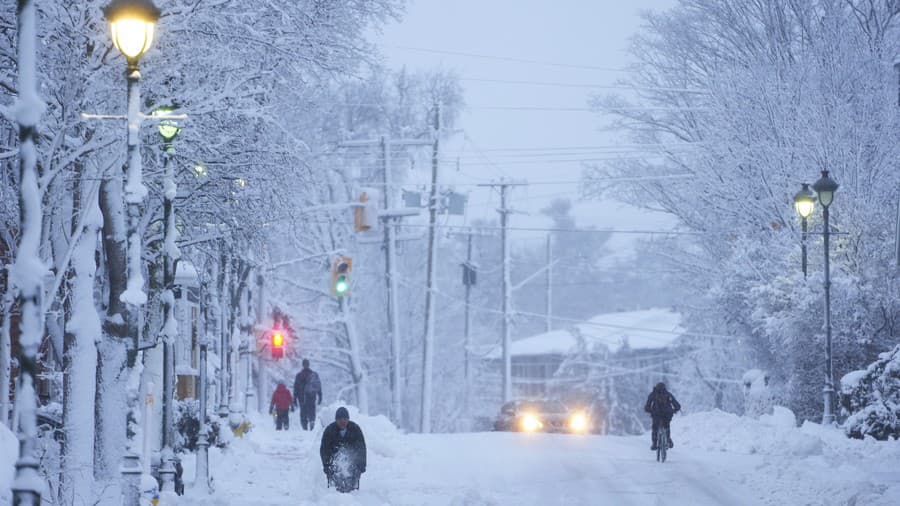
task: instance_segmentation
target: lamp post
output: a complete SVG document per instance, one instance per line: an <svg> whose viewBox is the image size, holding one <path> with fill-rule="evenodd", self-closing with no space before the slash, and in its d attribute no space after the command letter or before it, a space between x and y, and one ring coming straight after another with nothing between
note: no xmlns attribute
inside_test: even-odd
<svg viewBox="0 0 900 506"><path fill-rule="evenodd" d="M128 308L125 315L128 335L132 341L127 360L128 376L135 374L140 335L140 311L147 298L143 290L143 277L141 267L142 244L140 230L141 206L148 192L142 181L139 131L141 122L139 85L141 76L138 67L139 58L152 46L155 26L161 12L150 0L112 0L103 10L110 27L111 37L116 48L127 58L126 78L127 84L127 171L124 198L127 205L128 278L126 291L121 295ZM121 469L123 477L123 503L129 506L138 505L141 468L139 455L136 450L132 427L137 421L138 400L135 394L129 392L126 427L127 444Z"/></svg>
<svg viewBox="0 0 900 506"><path fill-rule="evenodd" d="M206 421L207 403L207 359L208 347L211 342L210 338L205 332L198 342L200 348L199 359L199 414L198 451L196 466L196 470L195 487L199 486L199 491L203 494L207 494L210 492L209 481L209 468L208 459L209 437L208 429Z"/></svg>
<svg viewBox="0 0 900 506"><path fill-rule="evenodd" d="M820 179L813 184L813 188L818 195L818 200L823 205L824 239L825 261L824 266L825 276L824 280L825 296L826 355L826 376L823 390L824 398L823 424L831 424L835 421L833 411L834 403L832 344L830 305L830 273L829 240L830 235L829 222L829 208L833 201L834 193L839 186L829 175L828 170L823 170Z"/></svg>
<svg viewBox="0 0 900 506"><path fill-rule="evenodd" d="M164 178L163 184L164 220L163 273L164 290L162 299L164 324L162 332L163 352L163 371L161 461L159 472L161 485L160 492L174 491L176 470L174 462L174 413L173 406L175 377L174 370L174 345L177 338L177 326L174 315L174 301L175 263L181 255L176 244L177 234L174 209L174 201L177 190L174 173L174 165L169 161L174 151L172 142L181 130L175 119L161 119L156 126L162 139ZM174 107L162 107L153 112L153 116L164 118L174 111Z"/></svg>
<svg viewBox="0 0 900 506"><path fill-rule="evenodd" d="M801 243L802 257L802 271L805 278L807 275L807 249L806 245L807 233L807 228L808 224L807 219L814 209L816 198L815 194L809 190L809 185L806 183L802 183L802 188L794 197L794 205L797 212L801 216L802 232L802 239Z"/></svg>

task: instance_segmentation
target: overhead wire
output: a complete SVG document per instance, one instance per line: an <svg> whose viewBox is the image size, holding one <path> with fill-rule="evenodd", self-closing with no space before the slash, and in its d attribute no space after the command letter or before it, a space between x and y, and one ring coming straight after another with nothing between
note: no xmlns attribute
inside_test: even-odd
<svg viewBox="0 0 900 506"><path fill-rule="evenodd" d="M436 54L440 54L490 60L533 64L566 68L573 68L611 72L635 72L636 70L623 67L611 67L583 64L564 63L499 55L492 55L476 53L457 51L399 45L391 45L392 48L410 51Z"/></svg>

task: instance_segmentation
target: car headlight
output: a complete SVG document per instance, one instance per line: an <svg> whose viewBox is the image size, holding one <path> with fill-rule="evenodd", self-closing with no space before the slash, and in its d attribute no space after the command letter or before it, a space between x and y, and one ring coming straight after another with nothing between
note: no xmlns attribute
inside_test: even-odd
<svg viewBox="0 0 900 506"><path fill-rule="evenodd" d="M520 424L523 431L529 432L533 432L542 429L543 424L535 415L527 414L522 417Z"/></svg>
<svg viewBox="0 0 900 506"><path fill-rule="evenodd" d="M575 413L570 416L569 422L569 426L572 431L577 432L586 432L588 428L588 420L587 416L583 413Z"/></svg>

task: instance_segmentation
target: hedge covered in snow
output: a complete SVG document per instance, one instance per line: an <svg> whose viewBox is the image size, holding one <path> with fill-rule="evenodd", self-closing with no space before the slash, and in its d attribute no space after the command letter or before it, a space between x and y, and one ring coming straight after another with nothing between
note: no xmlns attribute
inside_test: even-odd
<svg viewBox="0 0 900 506"><path fill-rule="evenodd" d="M848 417L844 425L848 437L862 439L869 435L877 440L900 439L900 344L891 351L880 354L879 359L864 370L854 371L845 375L841 380L843 414Z"/></svg>

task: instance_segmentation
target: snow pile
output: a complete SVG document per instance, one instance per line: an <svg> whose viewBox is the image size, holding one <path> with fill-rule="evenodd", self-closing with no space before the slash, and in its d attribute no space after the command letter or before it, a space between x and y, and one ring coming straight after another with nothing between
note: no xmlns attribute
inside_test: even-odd
<svg viewBox="0 0 900 506"><path fill-rule="evenodd" d="M851 504L884 505L900 503L900 473L892 463L900 462L900 441L878 442L871 438L861 441L848 438L841 430L808 422L797 428L794 412L776 405L771 415L763 415L756 419L734 415L717 410L678 417L672 423L673 437L677 447L760 457L761 461L757 466L745 468L736 481L751 485L751 488L769 496L768 504L781 504L776 498L791 497L796 499L796 504Z"/></svg>
<svg viewBox="0 0 900 506"><path fill-rule="evenodd" d="M18 455L18 441L14 434L2 423L0 423L0 504L12 504L12 497L10 488L15 472L15 465Z"/></svg>
<svg viewBox="0 0 900 506"><path fill-rule="evenodd" d="M795 415L789 410L775 405L772 415L761 415L758 420L717 410L688 415L680 419L677 424L673 424L673 436L678 435L679 439L694 447L710 451L725 451L745 454L790 455L797 457L805 457L823 454L822 440L797 431Z"/></svg>

